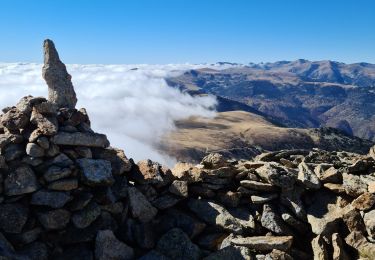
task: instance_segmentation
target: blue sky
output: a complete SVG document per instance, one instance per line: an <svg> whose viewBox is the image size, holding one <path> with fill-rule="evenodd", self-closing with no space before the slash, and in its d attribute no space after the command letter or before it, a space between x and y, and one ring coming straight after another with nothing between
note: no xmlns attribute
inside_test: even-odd
<svg viewBox="0 0 375 260"><path fill-rule="evenodd" d="M329 59L352 63L362 61L375 63L375 1L370 0L211 0L48 0L0 0L0 62L24 61L29 62L42 62L41 46L44 38L51 38L55 42L65 63L96 63L113 64L126 63L194 63L224 61L247 63L252 62L284 60L292 60L300 58L319 60Z"/></svg>

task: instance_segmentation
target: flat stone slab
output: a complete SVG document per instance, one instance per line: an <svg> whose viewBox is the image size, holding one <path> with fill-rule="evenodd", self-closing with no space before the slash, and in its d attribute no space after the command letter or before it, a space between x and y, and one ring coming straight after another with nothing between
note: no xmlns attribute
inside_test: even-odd
<svg viewBox="0 0 375 260"><path fill-rule="evenodd" d="M293 241L293 237L291 236L255 236L253 237L243 237L233 238L230 242L235 245L240 246L244 246L248 248L257 250L258 251L270 251L274 249L277 249L283 251L287 251L291 246Z"/></svg>
<svg viewBox="0 0 375 260"><path fill-rule="evenodd" d="M62 132L58 132L51 140L52 140L52 142L58 145L80 146L95 147L104 148L108 147L110 143L109 142L106 136L107 135L102 134L92 133L83 133L79 132L73 133Z"/></svg>
<svg viewBox="0 0 375 260"><path fill-rule="evenodd" d="M276 190L275 186L272 185L268 183L265 183L256 181L246 180L242 180L240 183L241 186L246 188L248 189L260 191L274 191Z"/></svg>
<svg viewBox="0 0 375 260"><path fill-rule="evenodd" d="M36 192L32 195L31 202L32 205L46 206L54 208L60 208L64 206L65 204L71 200L71 196L67 193L65 192L53 191L41 190Z"/></svg>

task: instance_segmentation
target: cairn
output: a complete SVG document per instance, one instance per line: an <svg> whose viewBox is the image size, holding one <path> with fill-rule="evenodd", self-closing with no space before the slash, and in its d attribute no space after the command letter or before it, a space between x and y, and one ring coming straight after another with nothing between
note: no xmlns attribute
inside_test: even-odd
<svg viewBox="0 0 375 260"><path fill-rule="evenodd" d="M171 170L151 160L140 161L136 164L125 156L124 151L111 147L105 135L96 133L91 129L89 117L85 109L75 109L76 99L69 75L60 61L51 41L46 41L48 58L44 70L49 70L57 64L61 71L44 76L50 89L58 90L47 100L42 97L24 97L16 106L4 109L0 121L0 259L174 259L341 259L375 259L375 146L367 156L343 152L329 152L321 150L288 150L262 154L251 160L226 160L221 154L208 154L198 166L180 162Z"/></svg>

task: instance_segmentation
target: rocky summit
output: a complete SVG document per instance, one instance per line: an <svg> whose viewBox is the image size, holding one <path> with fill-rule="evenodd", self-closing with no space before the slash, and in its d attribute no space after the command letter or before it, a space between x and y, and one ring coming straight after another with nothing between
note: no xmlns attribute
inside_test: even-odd
<svg viewBox="0 0 375 260"><path fill-rule="evenodd" d="M48 98L25 96L13 107L4 108L0 120L0 259L140 259L144 260L161 259L331 259L339 260L354 259L375 259L375 147L366 155L344 152L331 152L319 149L301 150L285 150L260 154L253 159L227 160L223 155L216 153L206 155L199 164L177 163L172 170L150 160L135 163L126 157L123 151L111 147L105 135L93 132L86 109L75 109L76 101L73 86L53 46L53 55L46 59L53 78L45 79L55 93ZM54 46L49 40L45 45Z"/></svg>

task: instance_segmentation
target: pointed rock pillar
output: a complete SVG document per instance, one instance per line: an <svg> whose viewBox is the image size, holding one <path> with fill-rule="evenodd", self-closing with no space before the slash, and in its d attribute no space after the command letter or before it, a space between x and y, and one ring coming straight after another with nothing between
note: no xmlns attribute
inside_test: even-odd
<svg viewBox="0 0 375 260"><path fill-rule="evenodd" d="M42 71L42 75L46 82L48 86L48 100L56 105L60 108L75 108L77 101L76 94L73 85L71 81L71 75L67 72L65 64L61 62L57 51L54 44L51 40L48 39L44 41L44 65Z"/></svg>

